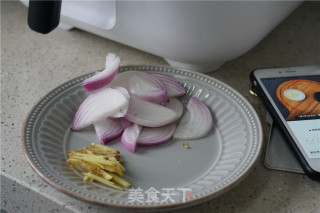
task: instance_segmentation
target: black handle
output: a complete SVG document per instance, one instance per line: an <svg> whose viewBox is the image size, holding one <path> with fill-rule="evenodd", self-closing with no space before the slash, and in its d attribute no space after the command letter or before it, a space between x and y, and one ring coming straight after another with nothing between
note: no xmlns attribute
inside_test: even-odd
<svg viewBox="0 0 320 213"><path fill-rule="evenodd" d="M50 1L50 0L45 1L34 0L30 0L29 2L28 19L28 24L31 29L37 32L41 33L46 34L50 32L57 27L60 21L61 4L61 0L54 0Z"/></svg>

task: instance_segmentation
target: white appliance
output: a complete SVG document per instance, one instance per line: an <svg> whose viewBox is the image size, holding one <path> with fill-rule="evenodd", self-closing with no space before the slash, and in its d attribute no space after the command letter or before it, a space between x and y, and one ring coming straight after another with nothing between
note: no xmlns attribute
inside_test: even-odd
<svg viewBox="0 0 320 213"><path fill-rule="evenodd" d="M252 48L297 7L302 1L167 1L132 1L110 0L90 1L62 0L60 27L65 29L78 28L150 53L164 58L170 65L201 72L207 72L215 70L228 61L237 58ZM22 1L27 6L28 2Z"/></svg>

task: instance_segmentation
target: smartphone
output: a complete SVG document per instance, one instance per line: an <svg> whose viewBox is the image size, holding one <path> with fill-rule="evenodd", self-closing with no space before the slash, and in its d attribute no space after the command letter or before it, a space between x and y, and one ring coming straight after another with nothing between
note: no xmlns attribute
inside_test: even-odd
<svg viewBox="0 0 320 213"><path fill-rule="evenodd" d="M258 94L272 117L274 122L276 122L290 147L305 173L313 180L320 180L320 65L313 66L274 68L266 68L253 70L250 75L250 79Z"/></svg>

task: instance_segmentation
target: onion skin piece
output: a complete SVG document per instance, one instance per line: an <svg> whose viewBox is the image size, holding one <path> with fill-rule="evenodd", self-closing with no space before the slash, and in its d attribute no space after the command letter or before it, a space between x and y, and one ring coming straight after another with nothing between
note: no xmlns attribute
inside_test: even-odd
<svg viewBox="0 0 320 213"><path fill-rule="evenodd" d="M104 70L87 79L84 80L83 84L83 88L88 92L103 88L105 86L111 82L114 78L118 72L118 71L120 64L120 58L114 54L113 53L109 53L106 57L106 65Z"/></svg>
<svg viewBox="0 0 320 213"><path fill-rule="evenodd" d="M158 127L166 125L174 122L179 118L177 114L177 113L170 109L158 104L151 102L146 101L132 95L130 98L130 101L127 113L125 116L126 119L134 123L136 123L142 126L149 127Z"/></svg>
<svg viewBox="0 0 320 213"><path fill-rule="evenodd" d="M141 132L137 140L137 145L140 146L148 146L160 144L167 141L172 138L176 128L176 123L173 123L165 126L153 128L144 127Z"/></svg>
<svg viewBox="0 0 320 213"><path fill-rule="evenodd" d="M119 137L120 137L123 132L124 128L123 130L121 123L121 118L119 119L115 119L105 118L93 124L95 131L99 139L101 144L105 144L104 145L113 140Z"/></svg>
<svg viewBox="0 0 320 213"><path fill-rule="evenodd" d="M89 94L86 99L82 102L77 111L74 117L73 123L70 130L77 131L105 118L113 115L128 107L129 101L126 96L125 96L119 91L115 89L109 88L104 88Z"/></svg>
<svg viewBox="0 0 320 213"><path fill-rule="evenodd" d="M175 132L173 138L177 139L188 140L196 139L205 136L211 129L213 125L213 119L212 114L209 108L203 103L197 99L193 97L191 97L187 105L187 110L188 110L183 116L178 126L177 127Z"/></svg>
<svg viewBox="0 0 320 213"><path fill-rule="evenodd" d="M135 151L136 145L137 140L141 132L142 128L140 125L133 123L125 129L121 137L121 142L122 146L128 150L128 151L133 152Z"/></svg>
<svg viewBox="0 0 320 213"><path fill-rule="evenodd" d="M161 74L151 74L154 76L163 84L167 92L168 97L177 97L182 96L186 93L186 89L177 81L173 78L167 75Z"/></svg>

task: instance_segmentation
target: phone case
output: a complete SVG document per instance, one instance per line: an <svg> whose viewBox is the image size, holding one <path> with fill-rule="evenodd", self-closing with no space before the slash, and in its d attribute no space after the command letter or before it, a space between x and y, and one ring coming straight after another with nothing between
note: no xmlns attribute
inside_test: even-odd
<svg viewBox="0 0 320 213"><path fill-rule="evenodd" d="M256 84L257 80L254 75L254 69L250 74L250 80L254 86L255 89L258 95L264 104L266 108L270 114L273 120L274 124L276 124L279 128L279 129L282 134L286 139L288 147L291 149L296 159L297 159L303 170L307 175L310 178L314 180L320 181L320 172L318 172L313 169L312 169L295 143L293 139L290 134L286 131L286 127L284 125L281 121L280 117L279 117L274 109L266 96L262 90L262 89L259 84Z"/></svg>

